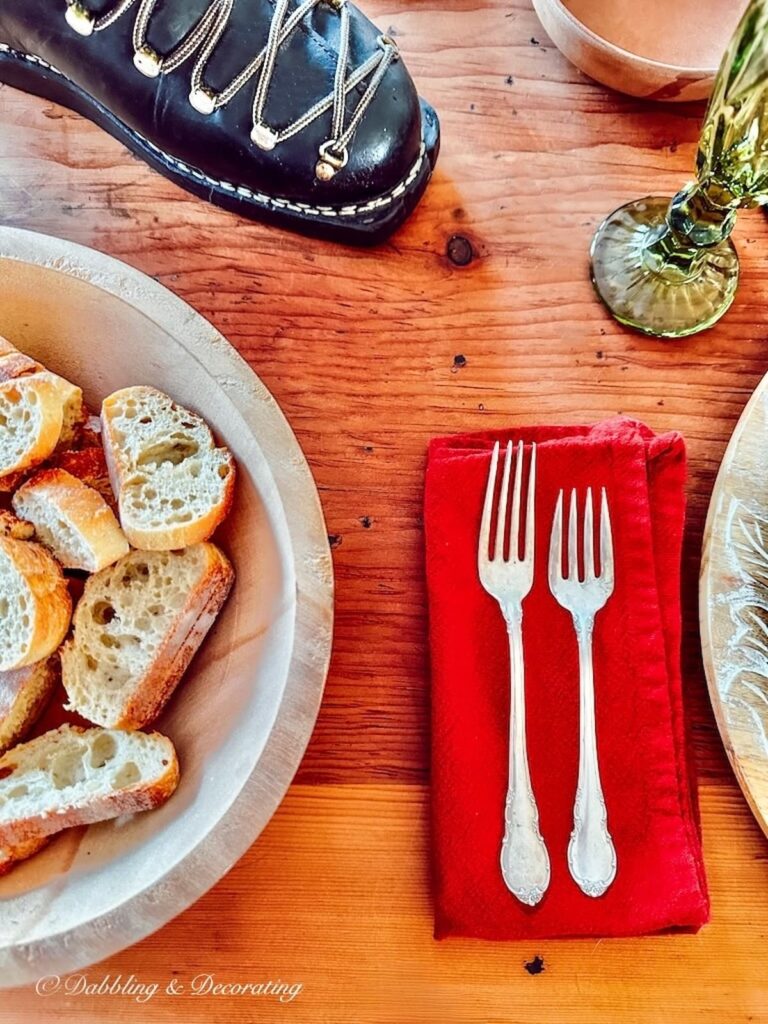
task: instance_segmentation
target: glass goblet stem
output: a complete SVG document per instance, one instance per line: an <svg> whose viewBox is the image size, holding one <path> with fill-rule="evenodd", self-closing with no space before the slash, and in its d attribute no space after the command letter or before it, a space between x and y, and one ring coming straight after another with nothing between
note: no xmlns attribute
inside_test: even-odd
<svg viewBox="0 0 768 1024"><path fill-rule="evenodd" d="M649 231L646 245L643 251L643 263L648 270L672 282L692 280L702 271L707 251L723 242L732 233L736 214L734 210L724 208L712 202L705 189L698 183L692 183L680 191L671 201L663 224Z"/></svg>

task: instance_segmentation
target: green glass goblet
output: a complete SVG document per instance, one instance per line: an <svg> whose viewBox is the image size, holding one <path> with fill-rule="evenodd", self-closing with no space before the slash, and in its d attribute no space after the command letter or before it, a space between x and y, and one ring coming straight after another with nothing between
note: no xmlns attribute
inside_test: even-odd
<svg viewBox="0 0 768 1024"><path fill-rule="evenodd" d="M706 114L697 154L696 179L672 198L651 196L629 203L610 214L595 233L591 248L591 273L596 292L617 320L650 335L671 338L683 337L708 328L722 316L732 302L738 282L739 260L730 236L738 208L754 207L768 200L768 0L751 0L722 60Z"/></svg>

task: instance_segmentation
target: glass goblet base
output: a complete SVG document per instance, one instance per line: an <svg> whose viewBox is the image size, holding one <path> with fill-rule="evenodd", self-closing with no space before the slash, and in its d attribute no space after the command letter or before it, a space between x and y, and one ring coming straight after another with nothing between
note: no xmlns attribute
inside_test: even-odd
<svg viewBox="0 0 768 1024"><path fill-rule="evenodd" d="M700 250L691 264L661 259L649 248L664 232L670 198L653 196L634 201L619 208L609 215L596 231L591 248L591 276L597 294L618 321L649 335L668 338L679 338L699 332L713 325L731 305L737 286L739 273L738 254L729 238L711 248Z"/></svg>

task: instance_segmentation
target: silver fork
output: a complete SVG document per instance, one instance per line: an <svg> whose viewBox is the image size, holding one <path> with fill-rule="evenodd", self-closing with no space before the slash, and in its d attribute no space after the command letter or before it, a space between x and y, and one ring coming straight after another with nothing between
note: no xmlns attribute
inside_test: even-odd
<svg viewBox="0 0 768 1024"><path fill-rule="evenodd" d="M520 522L523 456L523 442L517 446L508 558L504 556L508 507L512 444L507 445L499 500L493 554L489 555L491 526L499 453L498 441L492 454L481 523L478 552L478 571L482 585L498 602L505 620L509 639L511 688L509 739L508 786L505 808L505 831L500 857L502 876L507 887L521 902L532 906L539 902L551 881L549 857L539 829L538 811L531 783L526 746L524 669L522 633L522 602L531 589L534 569L536 450L533 444L531 450L523 557L520 558Z"/></svg>
<svg viewBox="0 0 768 1024"><path fill-rule="evenodd" d="M610 518L606 491L602 489L599 530L600 552L600 571L598 575L594 555L592 490L587 488L583 529L583 579L578 576L578 514L576 490L571 490L567 543L568 573L563 574L563 490L559 494L552 527L549 564L549 584L553 595L572 615L578 643L580 678L580 747L578 783L574 806L573 827L568 849L568 862L571 875L583 892L594 897L601 896L613 882L617 868L616 851L607 825L607 811L600 778L596 738L592 637L596 613L604 606L614 589L614 562Z"/></svg>

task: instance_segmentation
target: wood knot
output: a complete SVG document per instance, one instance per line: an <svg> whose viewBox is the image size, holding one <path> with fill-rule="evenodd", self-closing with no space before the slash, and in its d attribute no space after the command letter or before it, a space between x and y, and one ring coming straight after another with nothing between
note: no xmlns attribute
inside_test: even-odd
<svg viewBox="0 0 768 1024"><path fill-rule="evenodd" d="M470 241L465 236L456 234L448 240L446 252L448 260L455 265L461 267L469 265L472 261L474 257L473 249Z"/></svg>
<svg viewBox="0 0 768 1024"><path fill-rule="evenodd" d="M532 960L524 963L524 969L531 975L536 975L542 973L544 970L544 961L542 957L538 955L535 955Z"/></svg>

